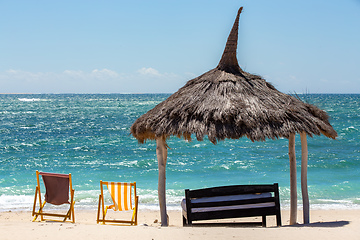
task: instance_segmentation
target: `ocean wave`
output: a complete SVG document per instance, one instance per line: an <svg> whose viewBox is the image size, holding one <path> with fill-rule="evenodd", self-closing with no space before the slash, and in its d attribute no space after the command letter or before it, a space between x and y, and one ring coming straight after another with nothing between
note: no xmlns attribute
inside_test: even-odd
<svg viewBox="0 0 360 240"><path fill-rule="evenodd" d="M37 98L18 98L19 101L26 102L32 102L41 101L41 99Z"/></svg>
<svg viewBox="0 0 360 240"><path fill-rule="evenodd" d="M76 207L97 208L99 179L116 179L137 181L141 207L157 208L157 189L158 171L155 141L149 141L144 144L138 144L136 139L130 135L131 124L139 117L168 96L166 95L87 95L65 94L53 95L39 94L37 95L2 95L0 99L1 115L0 130L1 136L0 159L0 195L9 197L1 199L1 209L7 209L12 203L11 197L20 197L13 205L30 208L33 202L33 194L35 187L35 169L63 173L72 173L75 189ZM167 197L168 205L176 207L183 196L185 188L200 188L224 185L268 183L279 182L282 206L286 208L290 197L288 143L288 139L267 140L263 142L253 142L246 138L221 141L214 145L206 138L199 142L193 135L193 141L189 142L174 137L168 138L167 185L168 191ZM308 137L309 151L309 169L308 174L311 208L319 206L360 206L360 200L351 197L358 196L360 183L359 178L360 160L358 139L360 126L359 117L360 95L316 95L307 97L325 109L329 109L330 121L340 136L334 141L323 136ZM299 135L296 135L296 148L299 168L301 151ZM329 197L336 201L328 202L319 200ZM350 202L336 202L337 199L344 199ZM24 201L24 195L30 198ZM298 189L300 195L300 185Z"/></svg>
<svg viewBox="0 0 360 240"><path fill-rule="evenodd" d="M24 195L4 195L4 194L0 196L0 211L20 210L30 210L32 207L34 200L34 196Z"/></svg>
<svg viewBox="0 0 360 240"><path fill-rule="evenodd" d="M0 196L0 212L9 211L31 211L33 206L34 199L34 195L3 195ZM310 201L310 210L325 210L360 209L360 199L344 199L340 200L334 199L314 199ZM75 191L75 209L83 209L96 211L98 204L98 197L101 190L92 190L88 191ZM139 203L139 210L159 210L157 190L150 190L138 189ZM184 197L183 191L173 190L167 190L167 210L180 210L181 202ZM281 201L281 210L290 210L290 199L285 199ZM105 195L105 202L111 204L111 197ZM302 201L298 200L298 209L302 210ZM49 205L50 208L54 206Z"/></svg>

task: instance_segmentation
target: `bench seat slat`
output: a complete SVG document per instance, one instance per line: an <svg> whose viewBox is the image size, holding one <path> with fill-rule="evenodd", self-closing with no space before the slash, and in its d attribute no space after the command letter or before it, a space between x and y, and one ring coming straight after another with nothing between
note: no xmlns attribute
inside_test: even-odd
<svg viewBox="0 0 360 240"><path fill-rule="evenodd" d="M200 212L192 213L192 221L203 220L220 219L233 218L248 217L263 216L264 212L266 212L266 215L276 215L276 210L272 207L268 208L254 208L246 209L230 210L216 211L204 212Z"/></svg>
<svg viewBox="0 0 360 240"><path fill-rule="evenodd" d="M251 204L266 203L270 202L274 203L274 198L272 197L267 198L251 199L243 200L231 201L215 202L211 202L195 203L191 203L190 205L192 209L197 208L213 207L224 206L244 205Z"/></svg>
<svg viewBox="0 0 360 240"><path fill-rule="evenodd" d="M272 185L235 185L233 186L229 186L217 187L201 189L192 190L188 193L190 198L209 197L219 196L236 195L240 193L243 194L254 194L259 193L274 192L274 186Z"/></svg>

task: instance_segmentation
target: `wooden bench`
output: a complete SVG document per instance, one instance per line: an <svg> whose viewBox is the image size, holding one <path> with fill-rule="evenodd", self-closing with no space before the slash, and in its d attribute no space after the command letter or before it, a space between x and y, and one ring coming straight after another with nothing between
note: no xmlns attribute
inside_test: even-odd
<svg viewBox="0 0 360 240"><path fill-rule="evenodd" d="M193 190L185 189L185 198L182 203L183 226L187 226L192 225L194 221L232 218L249 217L262 216L262 226L266 228L266 216L275 215L276 217L277 226L281 226L280 203L278 185L279 184L275 183L274 184L262 185L239 185L216 187Z"/></svg>

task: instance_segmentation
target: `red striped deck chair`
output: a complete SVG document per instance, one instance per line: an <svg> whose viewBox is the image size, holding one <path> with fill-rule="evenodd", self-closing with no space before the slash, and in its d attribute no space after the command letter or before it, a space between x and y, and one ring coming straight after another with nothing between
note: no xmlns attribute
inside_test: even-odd
<svg viewBox="0 0 360 240"><path fill-rule="evenodd" d="M97 217L97 223L101 222L101 223L105 224L106 222L115 223L120 223L124 224L137 225L138 198L136 194L136 182L132 183L110 182L100 181L100 185L101 193L99 196L98 212ZM132 215L131 220L106 219L106 215L109 208L115 211L132 211ZM107 188L111 197L113 204L105 207L104 186L107 186Z"/></svg>
<svg viewBox="0 0 360 240"><path fill-rule="evenodd" d="M72 189L72 183L71 174L66 174L48 173L36 171L37 184L35 194L32 216L35 216L33 220L34 222L40 215L40 221L50 220L53 221L60 221L62 220L46 219L45 220L44 216L48 216L52 217L63 218L63 222L69 220L74 223L75 222L74 207L74 189ZM45 204L47 203L58 206L58 205L69 204L69 210L65 213L61 213L62 209L45 209ZM40 187L40 174L42 177L42 181L45 187L46 192L45 193L43 201L42 198ZM68 199L70 194L70 200Z"/></svg>

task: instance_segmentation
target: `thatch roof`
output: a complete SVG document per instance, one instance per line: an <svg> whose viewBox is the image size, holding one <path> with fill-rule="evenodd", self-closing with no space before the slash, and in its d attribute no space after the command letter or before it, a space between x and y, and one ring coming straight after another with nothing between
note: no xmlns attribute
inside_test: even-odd
<svg viewBox="0 0 360 240"><path fill-rule="evenodd" d="M297 98L280 92L272 85L259 76L248 73L242 70L238 64L236 56L238 33L239 17L242 9L240 7L235 22L228 38L224 52L218 66L198 77L189 81L181 88L167 99L137 119L131 127L131 134L142 143L148 139L154 139L173 135L190 140L193 133L200 142L207 135L210 141L215 144L216 142L227 138L236 139L246 136L253 141L263 141L267 138L274 139L281 137L289 138L290 134L304 132L310 136L323 134L330 138L336 138L337 134L329 122L327 113L315 106L304 102Z"/></svg>

